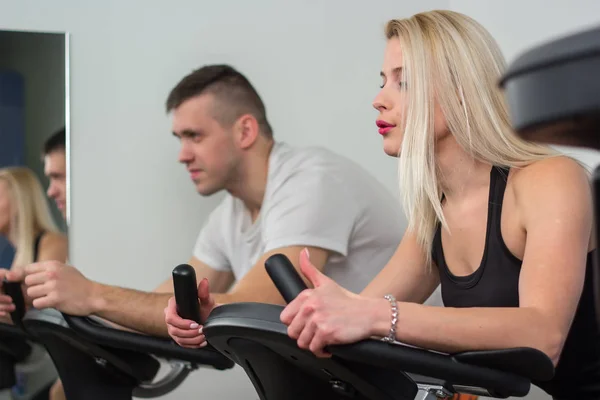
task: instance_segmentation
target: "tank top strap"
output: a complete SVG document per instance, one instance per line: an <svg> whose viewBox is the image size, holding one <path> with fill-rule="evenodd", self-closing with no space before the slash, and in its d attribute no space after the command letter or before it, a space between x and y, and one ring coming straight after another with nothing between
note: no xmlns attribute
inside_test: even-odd
<svg viewBox="0 0 600 400"><path fill-rule="evenodd" d="M501 235L501 219L504 195L506 189L509 172L509 167L503 167L493 166L492 169L490 179L490 192L488 216L490 220L488 226L489 231L488 234L488 240L494 238L503 242ZM486 247L490 245L490 243L486 243Z"/></svg>
<svg viewBox="0 0 600 400"><path fill-rule="evenodd" d="M486 229L484 253L481 266L474 274L468 277L453 277L454 283L467 284L467 280L470 285L476 284L478 277L482 274L487 256L490 250L490 246L495 249L498 243L503 243L500 229L503 200L508 178L509 168L507 167L492 166L490 173L490 185L488 193L488 207ZM452 276L445 261L441 237L441 223L437 222L431 249L432 261L436 264L438 268L447 272L449 276Z"/></svg>

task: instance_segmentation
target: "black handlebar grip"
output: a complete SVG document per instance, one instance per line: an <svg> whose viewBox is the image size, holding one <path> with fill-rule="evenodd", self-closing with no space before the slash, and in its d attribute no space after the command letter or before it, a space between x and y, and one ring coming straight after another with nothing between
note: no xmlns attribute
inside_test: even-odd
<svg viewBox="0 0 600 400"><path fill-rule="evenodd" d="M289 259L284 254L274 254L267 259L265 263L265 267L271 279L287 303L290 303L304 290L308 288L298 273Z"/></svg>
<svg viewBox="0 0 600 400"><path fill-rule="evenodd" d="M21 325L22 319L24 317L26 310L24 298L22 291L20 282L16 282L8 281L5 278L3 281L3 288L5 293L12 298L12 300L15 305L15 311L11 312L11 316L13 321L16 325Z"/></svg>
<svg viewBox="0 0 600 400"><path fill-rule="evenodd" d="M172 273L177 312L180 317L194 321L197 323L201 323L200 318L200 310L198 298L197 285L195 270L189 264L181 264L173 269Z"/></svg>

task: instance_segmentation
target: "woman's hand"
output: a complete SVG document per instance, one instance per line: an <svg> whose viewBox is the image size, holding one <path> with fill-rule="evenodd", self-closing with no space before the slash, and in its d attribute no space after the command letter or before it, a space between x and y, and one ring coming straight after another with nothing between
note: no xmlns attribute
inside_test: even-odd
<svg viewBox="0 0 600 400"><path fill-rule="evenodd" d="M295 340L300 348L309 350L319 357L327 357L331 356L323 349L329 345L353 343L372 336L374 310L378 307L386 307L387 303L386 299L377 299L365 298L346 290L318 270L310 263L308 251L304 250L300 256L300 268L304 276L313 284L314 288L305 290L283 310L280 317L282 322L288 326L288 335Z"/></svg>
<svg viewBox="0 0 600 400"><path fill-rule="evenodd" d="M168 302L168 306L164 309L165 317L165 322L168 328L168 332L172 339L178 344L183 347L192 348L200 348L206 346L207 342L203 331L203 327L194 321L181 318L177 312L175 298L171 297ZM204 279L198 284L198 297L200 308L200 317L201 321L205 321L211 312L217 305L210 294L208 280Z"/></svg>

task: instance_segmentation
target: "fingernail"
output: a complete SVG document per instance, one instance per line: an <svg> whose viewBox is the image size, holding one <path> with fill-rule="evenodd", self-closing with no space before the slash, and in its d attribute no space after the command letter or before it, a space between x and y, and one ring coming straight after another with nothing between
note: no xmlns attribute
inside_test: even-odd
<svg viewBox="0 0 600 400"><path fill-rule="evenodd" d="M308 248L304 248L305 253L308 259L309 257L310 259L310 254Z"/></svg>
<svg viewBox="0 0 600 400"><path fill-rule="evenodd" d="M201 334L203 333L203 327L200 327L198 331L200 335Z"/></svg>
<svg viewBox="0 0 600 400"><path fill-rule="evenodd" d="M190 329L196 329L200 326L196 323L193 323L190 325Z"/></svg>
<svg viewBox="0 0 600 400"><path fill-rule="evenodd" d="M199 347L205 347L207 344L206 340L205 342L201 343Z"/></svg>

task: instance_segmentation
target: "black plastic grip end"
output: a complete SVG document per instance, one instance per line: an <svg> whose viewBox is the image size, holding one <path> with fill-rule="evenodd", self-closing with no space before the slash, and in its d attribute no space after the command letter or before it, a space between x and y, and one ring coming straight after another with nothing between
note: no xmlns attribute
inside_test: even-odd
<svg viewBox="0 0 600 400"><path fill-rule="evenodd" d="M198 298L196 274L194 268L187 264L181 264L173 269L172 273L175 297L177 308L177 312L180 317L200 323L200 310Z"/></svg>
<svg viewBox="0 0 600 400"><path fill-rule="evenodd" d="M26 310L24 298L22 291L20 282L16 282L8 281L4 278L2 285L5 294L11 297L13 302L15 305L15 310L11 312L11 316L13 323L17 325L21 325L22 319L24 317Z"/></svg>
<svg viewBox="0 0 600 400"><path fill-rule="evenodd" d="M304 290L308 288L298 273L289 259L284 254L274 254L267 259L265 263L265 267L271 279L287 303L290 303Z"/></svg>

